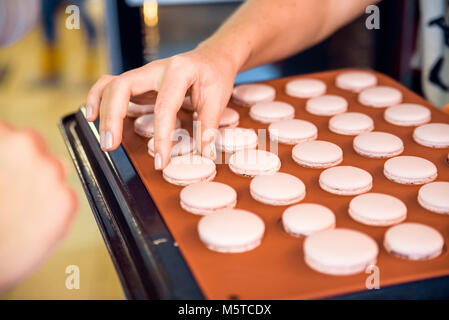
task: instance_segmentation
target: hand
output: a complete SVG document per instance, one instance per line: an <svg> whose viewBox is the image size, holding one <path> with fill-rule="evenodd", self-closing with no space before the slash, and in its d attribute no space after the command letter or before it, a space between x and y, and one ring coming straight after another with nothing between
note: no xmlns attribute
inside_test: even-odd
<svg viewBox="0 0 449 320"><path fill-rule="evenodd" d="M119 76L106 75L99 79L89 92L86 105L86 113L88 121L94 121L100 114L100 143L103 150L108 151L116 149L121 144L123 124L129 101L144 103L146 99L153 99L156 91L157 95L154 114L155 128L155 168L159 170L164 168L169 162L172 142L172 133L175 128L176 115L182 104L186 95L190 93L192 103L198 114L197 121L201 124L200 137L196 137L198 151L206 156L215 158L214 136L205 132L217 128L220 115L227 104L231 95L234 81L238 68L230 56L224 52L210 46L204 45L194 50L165 59L154 61L140 68L126 72Z"/></svg>
<svg viewBox="0 0 449 320"><path fill-rule="evenodd" d="M29 130L15 130L0 121L0 292L9 289L37 269L66 234L75 212L77 205L76 195L65 183L65 169L61 161L48 153L44 139L38 134Z"/></svg>

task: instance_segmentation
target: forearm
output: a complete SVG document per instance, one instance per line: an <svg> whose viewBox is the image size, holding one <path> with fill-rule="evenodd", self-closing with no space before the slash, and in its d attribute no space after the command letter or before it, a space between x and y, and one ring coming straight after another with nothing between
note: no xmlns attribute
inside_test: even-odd
<svg viewBox="0 0 449 320"><path fill-rule="evenodd" d="M377 1L372 0L248 0L209 38L199 46L213 46L226 53L235 64L237 71L242 71L256 66L285 58L303 50L321 41L331 34L336 30L362 13L366 6Z"/></svg>

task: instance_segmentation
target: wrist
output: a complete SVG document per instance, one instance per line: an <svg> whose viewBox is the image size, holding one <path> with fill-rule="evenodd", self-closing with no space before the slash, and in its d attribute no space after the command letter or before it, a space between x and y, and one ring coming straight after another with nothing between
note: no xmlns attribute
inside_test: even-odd
<svg viewBox="0 0 449 320"><path fill-rule="evenodd" d="M230 65L232 69L233 73L237 74L243 67L248 59L250 55L250 47L249 43L240 43L234 39L228 39L221 37L216 36L212 36L199 44L196 49L209 50L213 51L213 54L221 57L221 59L225 59Z"/></svg>

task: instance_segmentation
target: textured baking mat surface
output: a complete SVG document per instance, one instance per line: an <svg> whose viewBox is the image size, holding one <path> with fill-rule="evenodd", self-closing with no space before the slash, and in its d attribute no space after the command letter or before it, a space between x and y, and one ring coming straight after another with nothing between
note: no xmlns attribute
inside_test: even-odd
<svg viewBox="0 0 449 320"><path fill-rule="evenodd" d="M344 294L367 289L365 283L369 274L364 273L350 276L329 276L315 272L305 264L302 251L303 239L293 237L285 233L280 222L281 216L286 207L277 207L261 204L251 198L249 190L250 179L234 175L225 164L217 165L216 181L228 184L235 188L238 194L237 208L249 210L259 215L265 222L266 232L261 246L247 253L231 254L216 253L205 248L197 235L197 223L201 217L184 212L179 205L179 193L182 188L168 183L163 179L161 173L154 170L153 158L147 154L147 140L133 133L133 120L127 118L124 125L123 146L153 199L206 298L213 299L312 299ZM382 116L385 109L368 108L358 103L357 94L337 88L334 84L335 78L342 70L265 81L277 89L276 100L289 103L296 108L295 117L313 122L318 128L318 139L334 142L343 149L344 159L341 165L357 166L370 172L374 178L372 192L382 192L398 197L408 206L408 216L405 222L419 222L432 226L441 232L445 240L445 248L442 255L430 261L409 261L397 258L387 253L382 244L383 236L388 227L369 227L356 222L349 217L347 210L352 197L332 195L319 188L318 179L322 170L302 168L291 159L292 146L279 144L278 153L282 163L280 171L292 174L300 178L306 185L306 197L302 202L320 203L332 209L336 216L336 227L362 231L374 238L380 249L377 265L380 272L380 287L435 277L449 274L449 255L447 249L449 242L449 215L440 215L421 208L417 201L417 194L420 186L407 186L388 181L383 174L383 165L385 161L365 158L356 154L352 147L353 137L334 134L328 130L328 117L316 116L305 112L306 100L287 96L284 91L285 84L291 79L308 77L323 80L328 86L327 93L343 96L349 103L349 111L362 112L372 117L375 123L375 130L393 133L401 138L406 146L402 155L420 156L433 162L438 168L438 181L449 181L449 166L446 160L449 149L433 149L418 145L412 138L413 127L400 127L387 123ZM449 123L449 117L425 100L385 75L376 73L380 85L394 86L402 91L405 102L422 104L430 108L433 122ZM241 117L240 127L259 129L267 129L267 125L253 121L249 116L249 109L232 103L228 105L238 111ZM180 111L183 127L192 129L192 113Z"/></svg>

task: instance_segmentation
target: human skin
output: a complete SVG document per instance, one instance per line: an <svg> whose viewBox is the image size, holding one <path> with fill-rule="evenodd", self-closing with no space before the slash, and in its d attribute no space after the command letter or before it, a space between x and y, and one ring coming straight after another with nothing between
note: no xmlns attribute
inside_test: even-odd
<svg viewBox="0 0 449 320"><path fill-rule="evenodd" d="M115 150L121 144L123 123L129 101L144 103L154 98L155 91L157 95L155 110L155 168L161 170L169 163L172 142L171 135L175 126L175 117L187 93L191 95L192 103L198 115L197 119L201 126L197 131L197 148L203 155L214 158L216 154L213 135L209 133L218 126L218 119L230 98L236 74L256 66L285 58L303 50L323 40L336 30L362 13L368 5L377 2L372 0L248 0L210 37L201 43L193 50L164 59L152 61L148 64L117 76L105 75L91 88L86 101L86 116L88 121L93 121L100 117L100 141L103 151Z"/></svg>
<svg viewBox="0 0 449 320"><path fill-rule="evenodd" d="M44 139L36 132L29 130L16 130L0 120L0 294L20 282L38 268L66 235L77 208L77 199L75 193L65 182L65 167L61 161L49 153Z"/></svg>

